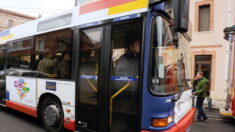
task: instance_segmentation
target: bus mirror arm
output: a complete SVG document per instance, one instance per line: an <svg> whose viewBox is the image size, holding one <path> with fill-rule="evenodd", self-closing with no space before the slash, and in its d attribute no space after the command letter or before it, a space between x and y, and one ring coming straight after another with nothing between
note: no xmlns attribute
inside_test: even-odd
<svg viewBox="0 0 235 132"><path fill-rule="evenodd" d="M174 101L178 101L182 95L185 89L185 88L184 86L177 96L176 95L174 99L171 100ZM193 88L189 86L189 85L185 86L189 88L187 89L191 89ZM190 79L186 79L187 82L190 82L192 80Z"/></svg>
<svg viewBox="0 0 235 132"><path fill-rule="evenodd" d="M176 97L171 100L175 102L178 101L180 99L185 89L186 88L182 88L178 95L176 96L174 96Z"/></svg>

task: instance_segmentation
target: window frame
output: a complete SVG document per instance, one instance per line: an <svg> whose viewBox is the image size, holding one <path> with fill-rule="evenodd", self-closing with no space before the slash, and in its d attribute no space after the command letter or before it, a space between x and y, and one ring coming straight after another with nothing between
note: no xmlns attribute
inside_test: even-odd
<svg viewBox="0 0 235 132"><path fill-rule="evenodd" d="M210 32L214 30L214 0L202 0L199 2L195 2L195 15L194 19L195 17L194 22L195 26L194 27L194 31L200 33L206 33ZM207 31L201 32L198 31L199 21L199 6L203 6L204 5L210 5L210 27L209 29L211 30Z"/></svg>
<svg viewBox="0 0 235 132"><path fill-rule="evenodd" d="M211 13L211 5L209 4L203 4L205 5L200 5L198 8L198 32L206 32L212 30L210 29L211 25L211 21L210 19ZM201 18L200 20L201 16L200 18L201 14L200 9L203 8L210 8L208 9L209 11L209 16L208 20L209 18L208 23L208 28L207 26L208 30L202 30L201 28L201 24L205 24L203 23L201 23Z"/></svg>
<svg viewBox="0 0 235 132"><path fill-rule="evenodd" d="M9 41L7 44L7 49L8 53L11 52L23 50L31 49L32 50L34 43L34 38L32 35L31 37L21 38L23 39L18 39L13 41ZM26 40L31 40L31 42L30 46L25 48L19 49L13 49L13 51L10 47L10 44L17 42L21 42Z"/></svg>
<svg viewBox="0 0 235 132"><path fill-rule="evenodd" d="M44 51L45 47L45 40L43 39L35 39L36 43L35 41L35 51ZM43 44L43 49L38 48L40 47L40 44ZM39 42L41 41L42 43Z"/></svg>

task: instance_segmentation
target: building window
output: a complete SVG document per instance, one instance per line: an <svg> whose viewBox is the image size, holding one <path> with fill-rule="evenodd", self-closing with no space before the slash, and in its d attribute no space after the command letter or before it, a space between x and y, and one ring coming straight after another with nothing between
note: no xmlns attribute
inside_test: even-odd
<svg viewBox="0 0 235 132"><path fill-rule="evenodd" d="M36 42L36 47L35 51L44 51L44 40L42 39L37 39Z"/></svg>
<svg viewBox="0 0 235 132"><path fill-rule="evenodd" d="M204 31L210 31L210 5L201 5L203 6L199 6L199 23L198 30L199 32Z"/></svg>
<svg viewBox="0 0 235 132"><path fill-rule="evenodd" d="M9 28L13 27L13 20L9 20L8 25Z"/></svg>
<svg viewBox="0 0 235 132"><path fill-rule="evenodd" d="M32 65L31 57L32 51L31 46L33 41L31 40L33 39L27 39L19 41L9 43L8 50L7 67L8 68L18 69L22 69L22 68L26 70L27 69L31 69ZM21 74L16 74L19 75ZM16 71L18 71L17 69Z"/></svg>

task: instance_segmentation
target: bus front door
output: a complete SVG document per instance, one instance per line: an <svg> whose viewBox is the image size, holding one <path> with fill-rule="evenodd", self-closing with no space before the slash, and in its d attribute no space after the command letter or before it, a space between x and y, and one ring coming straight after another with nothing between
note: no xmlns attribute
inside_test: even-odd
<svg viewBox="0 0 235 132"><path fill-rule="evenodd" d="M109 132L125 132L123 131L132 132L138 132L139 106L139 94L140 89L138 84L139 80L140 59L142 28L142 22L138 20L134 20L120 24L112 25L111 37L112 47L112 59L111 64L112 62L110 73L111 71L110 84L109 110Z"/></svg>
<svg viewBox="0 0 235 132"><path fill-rule="evenodd" d="M121 132L125 131L132 132L137 132L138 130L140 114L139 113L139 95L140 91L139 84L140 58L142 29L143 25L141 20L135 20L127 22L119 24L109 25L102 27L97 27L81 30L80 31L79 67L79 71L77 96L76 119L77 129L82 132ZM103 36L108 36L104 40Z"/></svg>

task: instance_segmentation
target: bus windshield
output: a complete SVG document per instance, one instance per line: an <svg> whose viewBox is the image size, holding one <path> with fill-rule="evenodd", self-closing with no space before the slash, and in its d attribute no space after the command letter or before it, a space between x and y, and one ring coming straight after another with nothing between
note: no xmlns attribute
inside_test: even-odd
<svg viewBox="0 0 235 132"><path fill-rule="evenodd" d="M182 90L186 85L185 67L184 62L184 57L180 50L181 50L179 45L174 41L172 33L170 24L165 19L160 16L157 16L154 21L153 24L152 55L152 66L151 70L152 70L151 88L151 92L156 95L168 95L176 93Z"/></svg>

